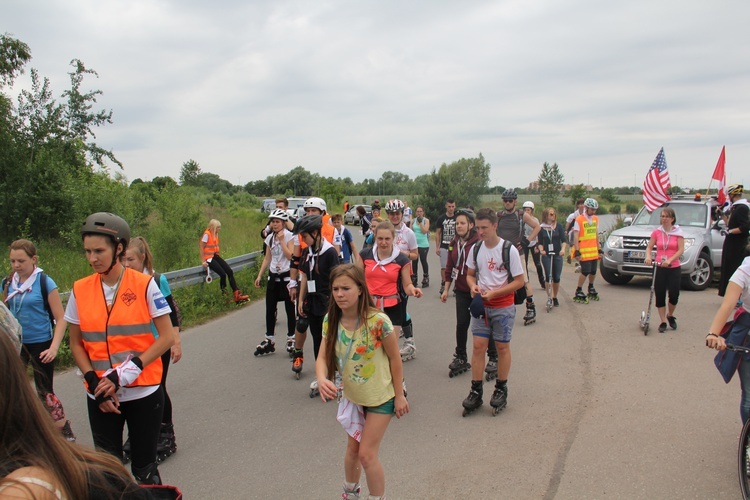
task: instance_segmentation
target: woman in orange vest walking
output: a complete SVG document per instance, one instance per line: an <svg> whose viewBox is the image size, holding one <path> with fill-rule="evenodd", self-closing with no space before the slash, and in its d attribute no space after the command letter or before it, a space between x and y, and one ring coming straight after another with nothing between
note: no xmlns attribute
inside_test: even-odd
<svg viewBox="0 0 750 500"><path fill-rule="evenodd" d="M228 277L233 291L233 295L235 303L240 303L249 300L248 296L241 293L236 283L232 269L220 256L219 239L219 231L221 228L221 222L213 218L209 223L207 228L204 232L199 244L202 260L202 266L206 269L210 269L216 273L220 278L220 289L224 294L226 290L226 282Z"/></svg>
<svg viewBox="0 0 750 500"><path fill-rule="evenodd" d="M163 411L164 395L160 385L163 368L161 357L174 343L174 335L169 316L171 309L151 276L124 267L119 260L124 256L130 237L129 225L115 214L101 212L90 215L84 222L81 231L86 258L96 273L75 282L66 310L65 319L69 323L70 347L77 365L84 375L90 425L95 446L119 458L123 456L123 428L127 422L131 444L132 473L141 484L161 484L156 461L157 446ZM159 335L156 339L151 330L152 320Z"/></svg>

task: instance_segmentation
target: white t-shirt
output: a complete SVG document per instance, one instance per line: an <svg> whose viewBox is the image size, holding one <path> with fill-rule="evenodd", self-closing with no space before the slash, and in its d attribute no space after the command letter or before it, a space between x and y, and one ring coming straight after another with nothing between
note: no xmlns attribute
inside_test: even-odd
<svg viewBox="0 0 750 500"><path fill-rule="evenodd" d="M156 282L152 279L149 283L147 291L149 312L152 318L156 318L171 313L171 309L159 288ZM143 398L155 392L161 386L157 386L126 388L128 387L120 387L117 392L118 401L129 401ZM75 294L71 292L67 305L64 318L68 323L80 325L80 322ZM111 305L114 299L115 290L107 286L102 286L107 304ZM87 392L88 398L95 399L93 395Z"/></svg>
<svg viewBox="0 0 750 500"><path fill-rule="evenodd" d="M500 242L494 248L488 248L486 243L483 242L478 253L477 258L480 268L478 275L478 284L481 290L485 291L498 289L507 284L508 280L508 273L503 265L502 249L504 240L500 238ZM511 274L514 278L519 277L523 279L524 272L518 250L514 245L511 245L509 254L510 258L510 262L509 266ZM476 264L474 261L474 245L469 252L466 264L469 269L476 270Z"/></svg>
<svg viewBox="0 0 750 500"><path fill-rule="evenodd" d="M344 230L343 225L340 229L336 229L334 226L334 239L333 244L338 246L341 247L343 240L343 232Z"/></svg>
<svg viewBox="0 0 750 500"><path fill-rule="evenodd" d="M411 221L412 211L411 207L407 207L404 209L403 216L403 220L405 223L409 223Z"/></svg>
<svg viewBox="0 0 750 500"><path fill-rule="evenodd" d="M417 249L418 247L416 236L413 231L402 223L400 229L397 228L395 231L395 235L394 246L398 248L403 251L408 251L410 252Z"/></svg>
<svg viewBox="0 0 750 500"><path fill-rule="evenodd" d="M730 278L729 281L739 285L742 289L742 293L740 299L743 303L742 307L748 312L750 312L750 257L746 257L740 266Z"/></svg>
<svg viewBox="0 0 750 500"><path fill-rule="evenodd" d="M271 261L269 267L269 271L275 274L278 274L288 272L290 269L291 260L284 257L282 246L276 241L273 232L265 240L265 244L271 249ZM294 235L285 228L283 231L283 236L284 246L288 245L288 242L295 239Z"/></svg>

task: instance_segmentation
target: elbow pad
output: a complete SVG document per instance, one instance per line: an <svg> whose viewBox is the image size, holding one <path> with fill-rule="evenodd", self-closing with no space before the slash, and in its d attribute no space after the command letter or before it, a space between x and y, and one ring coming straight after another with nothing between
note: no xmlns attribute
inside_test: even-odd
<svg viewBox="0 0 750 500"><path fill-rule="evenodd" d="M298 269L301 258L300 256L292 256L290 267L292 269Z"/></svg>

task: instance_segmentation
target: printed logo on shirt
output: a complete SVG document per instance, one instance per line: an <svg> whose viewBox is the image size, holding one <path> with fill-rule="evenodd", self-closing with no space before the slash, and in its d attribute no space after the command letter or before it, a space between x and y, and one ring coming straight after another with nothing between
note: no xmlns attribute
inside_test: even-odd
<svg viewBox="0 0 750 500"><path fill-rule="evenodd" d="M490 272L496 270L494 269L499 269L500 266L495 262L493 258L489 258L491 259L487 262L488 269Z"/></svg>
<svg viewBox="0 0 750 500"><path fill-rule="evenodd" d="M154 294L154 303L157 308L157 309L161 309L167 307L168 304L165 298L159 293L160 294Z"/></svg>
<svg viewBox="0 0 750 500"><path fill-rule="evenodd" d="M128 288L121 296L123 302L128 306L129 306L138 299L136 295L132 290Z"/></svg>

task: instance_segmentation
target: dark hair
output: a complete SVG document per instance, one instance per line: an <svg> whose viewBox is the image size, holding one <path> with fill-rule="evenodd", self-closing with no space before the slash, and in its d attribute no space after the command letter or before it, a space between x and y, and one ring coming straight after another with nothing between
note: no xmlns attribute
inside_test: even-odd
<svg viewBox="0 0 750 500"><path fill-rule="evenodd" d="M576 202L576 206L578 206L584 204L585 200L582 198L578 198Z"/></svg>
<svg viewBox="0 0 750 500"><path fill-rule="evenodd" d="M446 200L446 204L454 204L456 203L454 198L447 198Z"/></svg>
<svg viewBox="0 0 750 500"><path fill-rule="evenodd" d="M476 214L476 220L488 220L492 224L496 224L498 220L496 212L490 208L481 208Z"/></svg>
<svg viewBox="0 0 750 500"><path fill-rule="evenodd" d="M356 210L358 214L361 217L365 215L366 213L366 209L361 205L360 205L356 207Z"/></svg>
<svg viewBox="0 0 750 500"><path fill-rule="evenodd" d="M336 280L342 277L347 277L353 280L355 284L359 287L361 293L358 302L358 317L360 327L367 324L368 319L378 310L374 308L372 298L366 284L365 279L364 272L353 264L342 264L333 268L330 274L329 281L332 290ZM333 294L329 302L327 327L326 334L326 350L325 348L327 371L327 377L332 380L336 371L339 371L336 362L337 358L335 352L336 344L338 340L339 323L342 315L342 311L335 301Z"/></svg>
<svg viewBox="0 0 750 500"><path fill-rule="evenodd" d="M7 332L0 325L0 366L4 366L4 373L0 380L0 467L1 486L13 484L22 488L24 484L4 477L21 467L38 467L54 478L54 486L61 490L64 498L89 498L90 487L107 492L106 498L123 498L138 491L138 487L116 457L68 442L55 427L53 422L36 393L30 385L18 353Z"/></svg>
<svg viewBox="0 0 750 500"><path fill-rule="evenodd" d="M674 209L669 207L666 207L661 210L661 214L665 214L670 217L673 218L673 224L677 223L676 215Z"/></svg>
<svg viewBox="0 0 750 500"><path fill-rule="evenodd" d="M281 203L285 206L284 207L288 208L289 204L289 202L287 198L285 197L275 198L275 203Z"/></svg>

